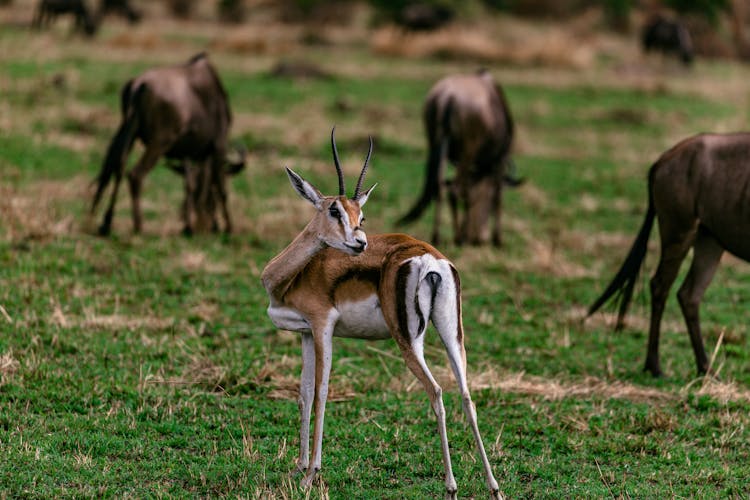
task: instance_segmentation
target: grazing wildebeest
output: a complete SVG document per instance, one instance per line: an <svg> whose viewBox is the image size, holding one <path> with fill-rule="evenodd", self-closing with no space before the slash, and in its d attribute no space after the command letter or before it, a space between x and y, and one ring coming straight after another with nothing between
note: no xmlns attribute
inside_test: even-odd
<svg viewBox="0 0 750 500"><path fill-rule="evenodd" d="M488 240L487 222L491 211L494 217L492 240L495 245L501 245L500 222L502 193L506 165L509 161L514 129L513 120L502 89L485 69L476 74L447 76L435 84L430 91L425 102L423 116L429 148L426 169L426 177L422 195L408 213L399 220L400 225L417 220L434 198L436 205L432 239L435 244L440 241L441 206L446 186L444 179L445 157L457 168L455 179L450 183L450 199L453 217L455 243L483 244ZM459 208L465 208L462 218L459 213Z"/></svg>
<svg viewBox="0 0 750 500"><path fill-rule="evenodd" d="M161 156L165 156L174 170L184 173L186 192L183 210L184 232L189 235L193 229L190 215L195 207L196 189L203 189L203 198L218 203L222 210L226 232L231 232L232 226L227 206L226 173L240 170L244 162L244 155L233 165L227 166L228 136L232 118L227 95L215 70L205 54L201 52L182 65L151 69L126 83L121 94L122 122L109 146L97 181L98 185L91 208L93 214L113 174L115 183L110 203L98 232L103 236L110 232L115 203L127 156L136 138L144 144L145 151L128 175L133 214L134 232L139 233L142 228L140 201L143 180ZM201 178L205 181L203 187L196 185Z"/></svg>
<svg viewBox="0 0 750 500"><path fill-rule="evenodd" d="M37 28L41 28L53 20L58 16L64 14L70 14L74 16L75 20L74 29L79 30L89 36L95 34L97 26L89 10L86 6L84 0L40 0L37 5L36 11L32 23L32 27Z"/></svg>
<svg viewBox="0 0 750 500"><path fill-rule="evenodd" d="M276 327L301 333L302 342L302 371L299 400L300 420L300 451L296 470L303 473L302 486L309 487L321 467L324 417L332 359L332 338L339 337L373 340L392 338L399 347L406 365L423 385L437 420L445 474L445 498L456 499L457 485L452 470L442 390L430 371L424 357L424 341L428 324L432 322L445 347L461 396L465 415L475 440L491 497L500 498L498 484L493 475L478 427L476 411L471 398L467 376L461 309L461 291L459 274L451 262L432 246L404 234L381 234L367 237L362 227L364 218L362 209L375 186L363 191L362 186L372 148L372 141L352 197L346 195L342 171L332 131L331 142L339 183L338 196L325 196L311 184L289 169L286 174L297 193L315 207L315 215L302 232L264 268L260 278L270 298L268 314ZM313 406L315 411L311 453L310 448L310 419Z"/></svg>
<svg viewBox="0 0 750 500"><path fill-rule="evenodd" d="M101 0L99 4L99 8L97 16L100 21L106 15L111 13L119 15L127 19L130 24L138 23L142 17L140 12L133 8L129 0Z"/></svg>
<svg viewBox="0 0 750 500"><path fill-rule="evenodd" d="M395 14L395 19L396 24L408 30L415 31L430 31L435 30L444 26L452 21L455 15L454 11L448 6L417 2L408 4Z"/></svg>
<svg viewBox="0 0 750 500"><path fill-rule="evenodd" d="M694 58L692 40L688 30L680 21L657 15L650 20L644 27L642 33L642 40L643 50L648 53L653 50L660 51L665 54L673 54L679 56L684 65L690 65Z"/></svg>
<svg viewBox="0 0 750 500"><path fill-rule="evenodd" d="M705 373L709 367L700 331L699 305L725 250L746 261L750 260L750 133L730 134L701 134L682 141L662 155L650 169L648 179L648 207L643 224L624 263L605 291L588 310L589 317L616 293L620 295L620 304L616 327L621 328L639 270L645 257L649 235L655 217L658 218L661 247L661 254L657 269L650 282L651 294L651 316L648 346L645 369L658 377L661 373L658 349L661 319L668 293L678 273L681 263L692 246L693 259L690 269L678 292L678 298L692 344L699 373Z"/></svg>

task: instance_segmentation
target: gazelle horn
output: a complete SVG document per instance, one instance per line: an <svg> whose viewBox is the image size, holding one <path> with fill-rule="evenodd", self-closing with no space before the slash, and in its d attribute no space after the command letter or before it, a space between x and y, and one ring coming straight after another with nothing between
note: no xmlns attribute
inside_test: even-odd
<svg viewBox="0 0 750 500"><path fill-rule="evenodd" d="M335 139L335 126L333 126L331 134L331 141L335 166L337 171L339 183L339 195L345 195L345 191L343 174L338 155Z"/></svg>
<svg viewBox="0 0 750 500"><path fill-rule="evenodd" d="M355 189L354 194L352 199L356 200L359 196L361 187L368 167L368 163L370 159L373 148L373 141L371 136L369 136L369 149L361 172Z"/></svg>

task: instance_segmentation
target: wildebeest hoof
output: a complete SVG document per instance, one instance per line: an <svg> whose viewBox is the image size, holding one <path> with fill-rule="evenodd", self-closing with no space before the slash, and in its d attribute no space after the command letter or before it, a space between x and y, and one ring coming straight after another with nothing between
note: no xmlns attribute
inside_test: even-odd
<svg viewBox="0 0 750 500"><path fill-rule="evenodd" d="M182 231L182 235L186 237L190 237L193 236L193 231L191 227L187 226L185 226Z"/></svg>
<svg viewBox="0 0 750 500"><path fill-rule="evenodd" d="M106 225L102 225L98 228L97 232L99 236L109 236L110 232L110 227Z"/></svg>
<svg viewBox="0 0 750 500"><path fill-rule="evenodd" d="M702 369L698 369L698 374L699 376L708 378L717 382L721 380L721 379L716 371L709 367L710 368Z"/></svg>
<svg viewBox="0 0 750 500"><path fill-rule="evenodd" d="M648 364L644 367L643 371L650 372L653 377L656 378L660 378L664 375L663 374L661 370L658 366L654 367L648 365Z"/></svg>

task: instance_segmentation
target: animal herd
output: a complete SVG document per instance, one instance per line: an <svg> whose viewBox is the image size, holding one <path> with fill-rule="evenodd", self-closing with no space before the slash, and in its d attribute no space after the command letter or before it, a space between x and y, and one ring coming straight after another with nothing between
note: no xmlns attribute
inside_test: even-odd
<svg viewBox="0 0 750 500"><path fill-rule="evenodd" d="M492 499L501 497L479 431L467 380L460 278L457 268L434 246L404 234L365 234L363 209L376 187L362 188L373 147L372 139L353 194L348 197L333 128L330 139L339 188L337 195L327 196L291 169L285 170L294 190L315 208L312 220L292 242L266 265L260 278L269 298L268 316L276 327L301 333L303 364L299 396L300 422L300 451L296 466L304 486L310 486L321 467L324 417L332 359L332 337L344 337L370 340L394 338L407 365L424 387L437 420L445 472L445 497L456 498L457 488L451 465L442 392L425 361L423 344L428 323L432 322L442 341L462 397L464 412L472 432ZM645 369L655 376L661 375L658 350L660 322L669 290L688 251L693 250L693 262L678 295L700 373L710 370L700 332L699 303L725 251L750 262L750 134L704 134L686 139L664 153L648 171L647 209L643 225L621 269L589 310L589 317L614 296L621 298L617 326L621 327L647 247L654 220L658 220L662 252L651 283L651 321ZM234 162L228 160L231 114L228 97L217 72L203 52L183 64L149 70L125 83L121 94L122 121L107 150L91 208L93 214L110 181L115 180L110 201L98 234L109 235L119 182L124 175L125 158L136 139L144 143L144 152L127 176L132 199L134 231L141 231L140 198L143 178L163 155L171 168L184 177L185 197L183 204L184 233L193 232L196 214L202 208L211 228L219 230L215 212L220 207L226 232L233 230L227 204L226 176L241 170L245 156ZM432 87L425 100L423 115L428 147L423 193L399 223L414 221L435 201L433 244L439 245L442 203L448 197L455 243L484 244L490 241L489 218L494 217L490 242L501 245L500 218L503 184L515 182L508 174L514 125L504 92L485 69L472 74L446 76ZM455 175L447 179L446 163L455 165Z"/></svg>
<svg viewBox="0 0 750 500"><path fill-rule="evenodd" d="M99 0L98 9L92 10L85 0L39 0L36 7L32 21L32 28L40 29L50 24L58 17L68 15L73 17L74 21L73 29L89 36L93 36L106 15L117 14L127 19L131 24L139 22L141 14L130 4L130 0Z"/></svg>

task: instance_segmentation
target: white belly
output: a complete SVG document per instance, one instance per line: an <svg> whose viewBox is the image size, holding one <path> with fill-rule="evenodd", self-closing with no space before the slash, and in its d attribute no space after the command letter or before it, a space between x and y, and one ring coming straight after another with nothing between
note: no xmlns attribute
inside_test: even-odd
<svg viewBox="0 0 750 500"><path fill-rule="evenodd" d="M386 339L390 337L390 332L385 322L377 295L372 295L366 299L358 301L349 301L336 304L340 315L334 331L334 336L350 338L373 339Z"/></svg>
<svg viewBox="0 0 750 500"><path fill-rule="evenodd" d="M386 339L390 337L390 333L383 316L379 301L375 294L363 300L343 302L337 305L339 317L334 330L334 336L339 337L369 339L375 340L380 339ZM267 312L274 325L279 329L307 333L311 333L311 327L307 320L296 310L288 307L278 306L269 306Z"/></svg>

